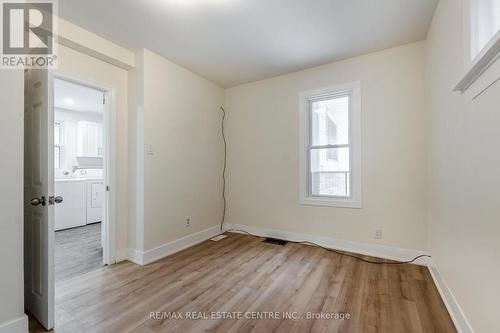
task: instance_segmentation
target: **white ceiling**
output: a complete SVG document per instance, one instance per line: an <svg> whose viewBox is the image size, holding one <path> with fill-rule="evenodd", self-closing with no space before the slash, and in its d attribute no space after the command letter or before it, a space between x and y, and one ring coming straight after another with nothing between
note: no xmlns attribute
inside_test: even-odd
<svg viewBox="0 0 500 333"><path fill-rule="evenodd" d="M424 39L438 0L140 0L60 0L59 14L74 23L132 50L147 48L225 87L231 86L311 67L362 54Z"/></svg>
<svg viewBox="0 0 500 333"><path fill-rule="evenodd" d="M54 107L81 112L90 112L99 113L103 112L103 92L67 81L55 78L54 83Z"/></svg>

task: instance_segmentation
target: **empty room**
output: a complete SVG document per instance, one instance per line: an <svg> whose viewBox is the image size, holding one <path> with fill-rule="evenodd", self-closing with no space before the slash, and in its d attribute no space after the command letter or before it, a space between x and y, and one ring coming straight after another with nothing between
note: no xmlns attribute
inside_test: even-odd
<svg viewBox="0 0 500 333"><path fill-rule="evenodd" d="M0 333L245 332L334 332L500 333L500 153L500 0L21 0L0 0L0 111L1 188L0 231Z"/></svg>

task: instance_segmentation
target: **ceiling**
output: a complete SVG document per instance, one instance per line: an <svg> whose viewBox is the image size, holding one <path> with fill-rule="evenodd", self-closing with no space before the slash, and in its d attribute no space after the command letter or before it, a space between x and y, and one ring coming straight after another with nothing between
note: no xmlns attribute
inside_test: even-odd
<svg viewBox="0 0 500 333"><path fill-rule="evenodd" d="M72 22L131 50L149 49L224 87L228 87L319 65L407 43L424 39L430 23L438 0L140 0L59 0L59 15Z"/></svg>
<svg viewBox="0 0 500 333"><path fill-rule="evenodd" d="M54 104L55 108L60 108L75 111L84 112L103 113L103 92L101 91L56 78L54 81Z"/></svg>

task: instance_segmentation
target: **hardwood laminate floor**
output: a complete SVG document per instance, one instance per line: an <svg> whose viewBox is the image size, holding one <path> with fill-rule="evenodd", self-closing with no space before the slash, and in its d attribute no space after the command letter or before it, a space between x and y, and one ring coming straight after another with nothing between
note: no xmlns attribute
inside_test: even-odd
<svg viewBox="0 0 500 333"><path fill-rule="evenodd" d="M426 267L411 265L377 265L366 263L316 247L289 243L285 246L263 243L261 238L230 233L227 238L217 242L207 241L163 259L142 267L129 262L104 267L74 278L58 282L56 286L56 332L256 332L260 333L273 332L456 332L451 320Z"/></svg>
<svg viewBox="0 0 500 333"><path fill-rule="evenodd" d="M103 253L101 245L101 222L80 227L63 230L55 232L55 281L59 281L77 276L103 266Z"/></svg>

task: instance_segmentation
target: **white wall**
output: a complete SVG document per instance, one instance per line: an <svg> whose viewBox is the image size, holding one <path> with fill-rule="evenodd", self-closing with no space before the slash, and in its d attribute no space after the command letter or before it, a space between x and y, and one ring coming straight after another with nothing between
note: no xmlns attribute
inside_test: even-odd
<svg viewBox="0 0 500 333"><path fill-rule="evenodd" d="M128 101L129 105L128 132L128 154L129 162L128 166L129 192L129 209L128 232L128 249L140 251L144 251L144 215L143 211L144 201L144 144L143 140L144 132L143 116L144 100L144 50L140 50L135 54L136 66L128 72Z"/></svg>
<svg viewBox="0 0 500 333"><path fill-rule="evenodd" d="M135 58L133 52L109 41L102 37L94 34L72 23L61 18L58 18L58 39L59 43L65 46L76 50L80 52L94 57L106 62L127 70L132 69L135 64Z"/></svg>
<svg viewBox="0 0 500 333"><path fill-rule="evenodd" d="M419 42L298 72L239 86L226 91L228 149L229 153L228 174L228 211L227 222L262 227L333 237L340 239L418 249L426 249L425 185L424 116L424 42ZM299 92L351 82L362 80L363 209L355 209L299 205ZM376 228L383 228L383 239L377 242L373 236Z"/></svg>
<svg viewBox="0 0 500 333"><path fill-rule="evenodd" d="M462 1L440 0L428 37L427 68L427 86L429 101L428 127L429 177L428 205L429 209L429 249L440 273L461 307L475 332L500 332L500 324L498 314L500 307L500 261L498 257L500 250L500 155L498 151L500 144L500 81L495 84L473 101L451 91L464 72L464 51L466 47L462 33L463 25Z"/></svg>
<svg viewBox="0 0 500 333"><path fill-rule="evenodd" d="M23 332L22 327L27 333L27 321L24 314L23 239L23 135L24 76L22 71L12 70L0 70L0 107L2 118L0 125L0 147L1 165L0 182L1 186L0 199L0 262L2 266L0 276L0 332L7 333ZM7 326L10 321L12 326ZM19 330L15 330L16 325Z"/></svg>
<svg viewBox="0 0 500 333"><path fill-rule="evenodd" d="M220 107L223 102L223 89L211 82L149 51L144 52L144 139L146 144L153 144L155 155L146 155L145 162L144 245L147 250L198 231L204 230L217 224L220 220L222 203L221 194L222 150L222 140L220 134ZM191 219L192 227L185 228L185 220L188 215Z"/></svg>
<svg viewBox="0 0 500 333"><path fill-rule="evenodd" d="M62 127L62 133L61 167L55 170L55 178L68 178L64 174L65 171L69 172L71 176L73 171L71 167L80 165L76 155L78 155L77 148L77 130L79 121L85 121L103 124L103 113L87 112L78 112L55 108L54 113L54 118L55 122L60 122ZM98 167L102 168L102 158L92 158L92 167Z"/></svg>
<svg viewBox="0 0 500 333"><path fill-rule="evenodd" d="M139 220L143 218L144 227L141 231L140 221L130 227L136 231L136 250L146 251L197 232L216 226L220 222L222 205L221 192L222 152L222 139L220 135L220 107L223 102L223 89L211 82L147 50L143 50L136 55L137 67L130 74L130 86L139 87L140 93L133 93L136 104L129 107L134 114L131 118L136 123L130 126L137 137L144 134L144 145L153 145L154 155L139 152L130 162L137 168L137 161L144 156L143 173L137 172L134 177L144 177L144 201L143 214L139 211ZM143 128L137 128L137 107L144 107L144 121ZM191 218L191 227L184 227L187 216ZM142 240L144 248L139 248Z"/></svg>
<svg viewBox="0 0 500 333"><path fill-rule="evenodd" d="M112 88L115 90L116 108L116 132L115 130L116 149L116 242L118 260L124 259L124 253L127 246L128 202L128 102L128 75L127 71L93 57L64 46L59 45L58 67L57 72L68 77L108 88Z"/></svg>

